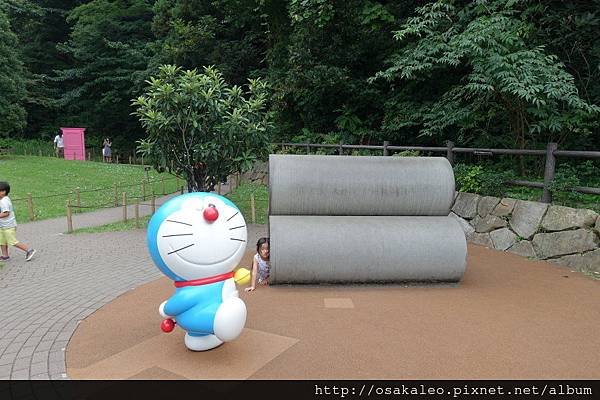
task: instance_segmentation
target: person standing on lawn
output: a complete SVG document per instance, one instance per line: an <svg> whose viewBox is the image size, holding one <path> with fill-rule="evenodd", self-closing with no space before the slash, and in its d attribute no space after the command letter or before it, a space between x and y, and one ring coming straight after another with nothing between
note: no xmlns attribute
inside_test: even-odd
<svg viewBox="0 0 600 400"><path fill-rule="evenodd" d="M9 245L15 246L26 253L26 261L30 261L36 253L34 249L16 239L16 230L17 224L12 203L8 195L10 192L10 185L6 182L0 182L0 250L1 252L0 261L5 261L10 259L8 249Z"/></svg>
<svg viewBox="0 0 600 400"><path fill-rule="evenodd" d="M55 136L54 140L54 144L56 156L60 158L64 158L64 144L63 135L62 131L59 131L57 135Z"/></svg>

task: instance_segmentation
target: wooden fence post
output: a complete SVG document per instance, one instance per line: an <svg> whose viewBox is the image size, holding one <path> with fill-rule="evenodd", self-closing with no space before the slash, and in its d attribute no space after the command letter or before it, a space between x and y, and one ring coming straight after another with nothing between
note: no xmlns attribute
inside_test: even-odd
<svg viewBox="0 0 600 400"><path fill-rule="evenodd" d="M389 152L387 147L389 146L389 141L384 141L383 144L383 156L389 156Z"/></svg>
<svg viewBox="0 0 600 400"><path fill-rule="evenodd" d="M123 222L127 222L127 197L126 192L124 192L122 193L123 211Z"/></svg>
<svg viewBox="0 0 600 400"><path fill-rule="evenodd" d="M310 154L310 144L308 143L306 143L306 153L307 155Z"/></svg>
<svg viewBox="0 0 600 400"><path fill-rule="evenodd" d="M71 202L70 198L68 198L66 207L67 215L67 221L68 233L72 233L73 232L72 213L71 206Z"/></svg>
<svg viewBox="0 0 600 400"><path fill-rule="evenodd" d="M88 152L88 161L92 161L91 152Z"/></svg>
<svg viewBox="0 0 600 400"><path fill-rule="evenodd" d="M139 199L138 199L135 204L135 210L134 208L135 216L135 225L136 229L139 229L140 225L139 222L139 207L140 203Z"/></svg>
<svg viewBox="0 0 600 400"><path fill-rule="evenodd" d="M156 211L156 208L155 195L156 194L152 193L151 202L151 207L152 215L154 215Z"/></svg>
<svg viewBox="0 0 600 400"><path fill-rule="evenodd" d="M119 164L119 156L117 153L116 158L116 164Z"/></svg>
<svg viewBox="0 0 600 400"><path fill-rule="evenodd" d="M454 142L450 141L447 141L447 155L446 155L448 160L451 165L454 165L454 156L453 149L455 145Z"/></svg>
<svg viewBox="0 0 600 400"><path fill-rule="evenodd" d="M339 144L339 150L338 148L339 155L343 155L344 154L343 151L343 141L340 141Z"/></svg>
<svg viewBox="0 0 600 400"><path fill-rule="evenodd" d="M129 164L132 164L132 157L133 156L129 155Z"/></svg>
<svg viewBox="0 0 600 400"><path fill-rule="evenodd" d="M142 179L141 183L142 195L142 201L145 201L146 199L146 184L145 179Z"/></svg>
<svg viewBox="0 0 600 400"><path fill-rule="evenodd" d="M251 193L251 198L250 196L251 204L251 220L254 225L256 222L256 215L255 198L254 193Z"/></svg>
<svg viewBox="0 0 600 400"><path fill-rule="evenodd" d="M35 219L35 216L33 207L32 194L30 193L27 194L28 198L28 204L29 216L29 220L32 221Z"/></svg>
<svg viewBox="0 0 600 400"><path fill-rule="evenodd" d="M119 205L118 200L118 190L117 183L114 183L114 206L117 207Z"/></svg>
<svg viewBox="0 0 600 400"><path fill-rule="evenodd" d="M555 176L555 172L556 158L554 155L554 151L557 150L558 144L552 142L547 144L545 165L544 178L544 184L542 197L541 201L544 203L552 203L552 192L550 188Z"/></svg>
<svg viewBox="0 0 600 400"><path fill-rule="evenodd" d="M220 196L221 194L221 182L219 181L217 185L217 192Z"/></svg>

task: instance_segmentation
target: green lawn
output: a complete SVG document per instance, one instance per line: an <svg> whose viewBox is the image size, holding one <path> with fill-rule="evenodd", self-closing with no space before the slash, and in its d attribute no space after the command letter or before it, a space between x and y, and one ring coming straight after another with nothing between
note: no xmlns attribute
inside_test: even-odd
<svg viewBox="0 0 600 400"><path fill-rule="evenodd" d="M137 229L135 222L135 218L131 218L129 215L130 219L125 222L121 221L100 226L87 228L75 229L72 233L99 233L106 232L125 231ZM139 227L145 229L150 219L150 216L139 217Z"/></svg>
<svg viewBox="0 0 600 400"><path fill-rule="evenodd" d="M268 217L268 191L267 186L247 183L243 183L230 194L225 195L239 207L247 223L252 223L251 215L251 194L253 193L255 197L255 207L256 223L261 224L266 224ZM123 231L136 229L135 219L131 218L126 222L121 221L96 227L77 229L72 233L96 233L116 231ZM145 229L151 217L147 216L145 217L140 217L139 223L140 227Z"/></svg>
<svg viewBox="0 0 600 400"><path fill-rule="evenodd" d="M83 212L106 206L114 205L115 197L114 185L117 184L117 196L120 203L122 198L122 193L126 192L128 199L131 200L142 195L142 181L147 175L141 165L118 164L84 161L71 161L49 157L27 156L2 156L0 160L0 180L9 182L11 186L10 197L13 203L18 221L22 223L29 220L27 195L31 193L33 200L33 206L36 219L45 219L66 215L66 204L68 197L76 206L76 188L80 189L80 200ZM166 193L177 191L177 179L167 173L159 174L151 169L148 173L149 182L146 186L146 192L148 196L154 191L158 195L162 194L162 186L161 179L164 178ZM184 182L179 180L180 185Z"/></svg>
<svg viewBox="0 0 600 400"><path fill-rule="evenodd" d="M237 205L240 209L247 223L252 223L251 216L251 195L254 194L255 200L255 207L256 223L261 224L266 224L268 219L268 189L265 185L261 185L248 183L243 183L231 193L226 196L228 198Z"/></svg>

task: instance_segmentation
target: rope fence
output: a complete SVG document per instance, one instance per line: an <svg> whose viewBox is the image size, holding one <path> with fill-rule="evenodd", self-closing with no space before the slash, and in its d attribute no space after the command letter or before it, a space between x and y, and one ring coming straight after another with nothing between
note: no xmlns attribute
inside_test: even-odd
<svg viewBox="0 0 600 400"><path fill-rule="evenodd" d="M135 228L141 228L140 207L150 207L150 217L156 212L156 209L162 205L156 202L156 194L153 189L150 193L146 193L146 183L142 180L141 187L141 195L137 196L133 195L128 195L125 191L119 192L115 184L114 198L111 201L100 204L88 205L82 205L80 194L84 191L76 191L75 204L74 205L70 195L67 199L66 206L67 232L73 233L73 214L85 209L113 209L116 207L122 207L122 222L126 223L131 219L135 220ZM264 207L265 211L260 214L262 223L268 218L268 199L260 198L256 198L255 191L252 191L247 198L236 200L236 205L242 210L242 214L249 215L251 223L256 223L260 220L257 218L258 206ZM229 193L238 188L242 183L242 179L238 173L228 178ZM178 186L174 191L167 193L163 183L161 192L163 196L179 192L183 194L185 190L183 185L179 185L179 179L176 177ZM130 219L128 207L133 206L134 216ZM223 195L221 183L219 183L217 189L217 193ZM121 189L127 185L122 185ZM145 202L148 198L149 202Z"/></svg>
<svg viewBox="0 0 600 400"><path fill-rule="evenodd" d="M120 193L122 189L140 188L134 192L139 191L143 200L149 197L151 193L165 195L174 193L181 190L181 185L184 181L178 177L169 177L171 178L160 177L160 178L148 180L142 179L139 183L127 184L120 182L115 182L111 187L103 187L83 190L77 187L68 192L56 193L38 196L34 196L28 192L26 197L12 198L13 203L25 202L28 214L29 221L34 221L39 213L35 206L38 201L48 205L47 199L66 198L71 202L73 208L81 209L98 209L120 206ZM90 198L86 195L99 193L104 192L107 194L100 196L94 196ZM87 204L82 207L82 197L88 197ZM171 182L175 182L175 191L171 189L167 190L167 186L172 186ZM53 211L56 212L56 206Z"/></svg>

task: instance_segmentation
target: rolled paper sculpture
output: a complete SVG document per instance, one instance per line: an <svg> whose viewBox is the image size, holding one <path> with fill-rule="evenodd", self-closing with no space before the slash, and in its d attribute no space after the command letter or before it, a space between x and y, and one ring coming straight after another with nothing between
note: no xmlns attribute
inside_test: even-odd
<svg viewBox="0 0 600 400"><path fill-rule="evenodd" d="M269 164L270 215L390 215L408 215L447 216L454 201L455 185L453 170L447 159L439 157L389 157L290 155L270 155Z"/></svg>
<svg viewBox="0 0 600 400"><path fill-rule="evenodd" d="M310 284L344 282L370 283L385 282L458 282L465 272L467 251L465 236L458 222L451 217L423 216L394 216L390 217L358 216L270 216L271 245L270 249L271 267L270 283L305 283Z"/></svg>
<svg viewBox="0 0 600 400"><path fill-rule="evenodd" d="M174 281L175 290L173 295L159 306L159 313L165 318L160 325L162 332L171 332L176 326L186 331L184 342L190 350L199 351L208 350L235 339L243 330L247 313L245 303L239 298L234 279L234 270L244 254L247 237L246 224L240 211L229 199L210 193L189 193L174 198L163 204L150 220L147 232L147 241L151 256L157 267L169 278Z"/></svg>

